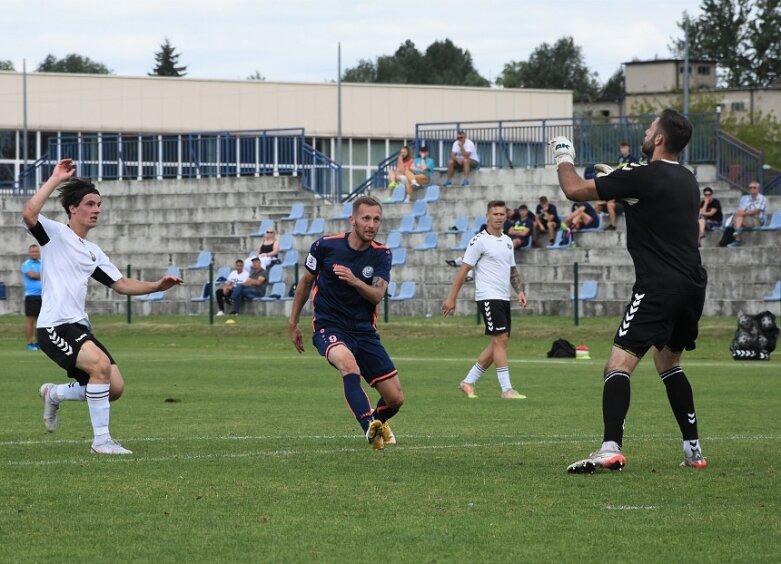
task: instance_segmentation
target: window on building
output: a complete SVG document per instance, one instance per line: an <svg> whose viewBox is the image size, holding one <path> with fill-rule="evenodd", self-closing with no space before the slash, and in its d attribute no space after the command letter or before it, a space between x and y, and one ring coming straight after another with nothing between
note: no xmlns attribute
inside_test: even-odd
<svg viewBox="0 0 781 564"><path fill-rule="evenodd" d="M743 101L736 101L731 103L730 108L731 106L731 111L735 112L739 112L746 111L746 103Z"/></svg>
<svg viewBox="0 0 781 564"><path fill-rule="evenodd" d="M711 67L707 66L698 66L697 70L697 74L700 76L709 76L711 73Z"/></svg>
<svg viewBox="0 0 781 564"><path fill-rule="evenodd" d="M12 159L16 158L16 131L3 130L5 131L0 131L0 158L5 159Z"/></svg>

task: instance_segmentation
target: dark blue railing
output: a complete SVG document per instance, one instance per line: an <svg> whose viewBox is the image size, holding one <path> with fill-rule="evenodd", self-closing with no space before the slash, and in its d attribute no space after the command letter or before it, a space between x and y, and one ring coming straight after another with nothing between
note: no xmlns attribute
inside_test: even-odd
<svg viewBox="0 0 781 564"><path fill-rule="evenodd" d="M51 173L53 168L60 159L68 157L75 159L79 176L101 180L108 180L259 176L270 175L302 176L302 187L335 201L341 196L341 166L322 153L307 145L303 128L279 129L199 132L177 135L149 135L107 134L60 136L50 138L47 153L21 172L15 190L22 194L34 191Z"/></svg>
<svg viewBox="0 0 781 564"><path fill-rule="evenodd" d="M723 131L718 131L717 138L716 166L718 178L724 180L732 187L747 192L747 186L753 179L763 184L763 173L764 163L763 154L735 137Z"/></svg>

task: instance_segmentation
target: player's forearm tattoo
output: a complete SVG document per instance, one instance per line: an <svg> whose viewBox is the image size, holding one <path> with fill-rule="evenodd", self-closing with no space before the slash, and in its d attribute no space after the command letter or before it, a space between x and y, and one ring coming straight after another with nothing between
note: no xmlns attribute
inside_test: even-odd
<svg viewBox="0 0 781 564"><path fill-rule="evenodd" d="M375 287L381 286L380 285L383 280L383 278L379 277L374 277L372 280L372 286Z"/></svg>
<svg viewBox="0 0 781 564"><path fill-rule="evenodd" d="M510 281L513 288L516 293L520 293L523 292L523 286L520 274L517 267L512 267L511 272Z"/></svg>

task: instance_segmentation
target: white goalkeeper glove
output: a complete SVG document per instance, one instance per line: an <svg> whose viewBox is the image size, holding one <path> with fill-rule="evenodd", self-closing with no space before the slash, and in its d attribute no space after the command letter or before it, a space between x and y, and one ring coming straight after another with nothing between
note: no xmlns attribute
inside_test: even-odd
<svg viewBox="0 0 781 564"><path fill-rule="evenodd" d="M563 136L559 136L552 139L549 144L553 152L553 157L558 169L558 166L563 163L568 163L574 165L575 151L571 141L567 138Z"/></svg>
<svg viewBox="0 0 781 564"><path fill-rule="evenodd" d="M606 164L594 164L594 168L596 171L596 177L601 177L606 176L613 172L614 170L612 167Z"/></svg>

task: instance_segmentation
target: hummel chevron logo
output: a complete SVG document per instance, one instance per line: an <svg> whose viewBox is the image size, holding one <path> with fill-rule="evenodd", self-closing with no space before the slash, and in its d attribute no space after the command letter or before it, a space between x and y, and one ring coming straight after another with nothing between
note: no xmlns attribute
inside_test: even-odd
<svg viewBox="0 0 781 564"><path fill-rule="evenodd" d="M53 328L47 328L47 333L48 331L50 341L57 347L63 351L66 356L71 356L73 353L73 349L65 340L60 337L55 333Z"/></svg>
<svg viewBox="0 0 781 564"><path fill-rule="evenodd" d="M629 326L635 315L639 309L642 300L645 296L645 294L634 294L634 299L628 309L626 313L623 321L618 331L619 336L625 336L628 332Z"/></svg>
<svg viewBox="0 0 781 564"><path fill-rule="evenodd" d="M695 413L687 413L687 417L689 425L690 424L695 424L696 422L696 418Z"/></svg>

